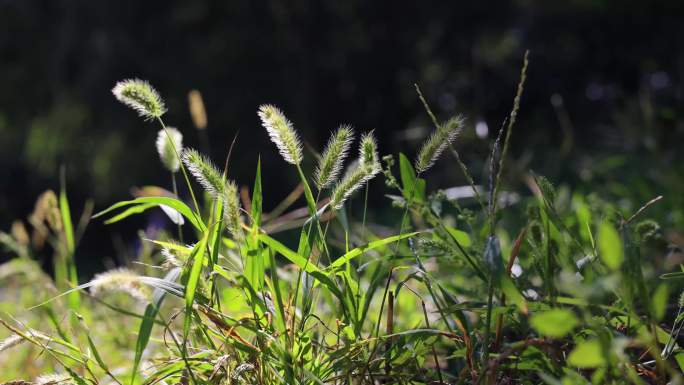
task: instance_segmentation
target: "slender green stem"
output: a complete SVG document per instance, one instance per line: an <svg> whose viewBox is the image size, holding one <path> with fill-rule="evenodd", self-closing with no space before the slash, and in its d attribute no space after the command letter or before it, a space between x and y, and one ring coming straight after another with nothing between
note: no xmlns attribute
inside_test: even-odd
<svg viewBox="0 0 684 385"><path fill-rule="evenodd" d="M177 185L175 174L174 172L171 172L171 176L173 192L177 199L178 197L179 199ZM180 242L184 243L183 239L182 228L180 223L177 224L178 237Z"/></svg>

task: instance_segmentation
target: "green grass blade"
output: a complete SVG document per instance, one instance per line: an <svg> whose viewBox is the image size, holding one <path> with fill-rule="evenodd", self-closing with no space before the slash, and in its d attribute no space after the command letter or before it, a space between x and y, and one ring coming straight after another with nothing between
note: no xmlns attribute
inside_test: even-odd
<svg viewBox="0 0 684 385"><path fill-rule="evenodd" d="M412 232L410 233L402 234L389 237L380 240L374 241L351 250L342 256L331 263L330 268L335 269L344 266L348 262L357 257L368 251L388 244L397 241L412 237L420 233L418 232Z"/></svg>
<svg viewBox="0 0 684 385"><path fill-rule="evenodd" d="M184 203L176 198L166 197L141 197L133 200L117 202L108 208L94 215L93 218L97 218L113 211L119 208L134 205L153 203L157 205L166 205L176 210L188 220L198 231L203 232L206 230L206 225L203 223L198 214L194 212Z"/></svg>

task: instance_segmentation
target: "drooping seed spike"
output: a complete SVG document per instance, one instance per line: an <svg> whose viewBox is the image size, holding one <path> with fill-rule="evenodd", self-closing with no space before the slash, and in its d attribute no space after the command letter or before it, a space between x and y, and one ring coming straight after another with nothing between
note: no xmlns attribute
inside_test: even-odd
<svg viewBox="0 0 684 385"><path fill-rule="evenodd" d="M341 125L337 130L330 138L325 148L317 168L314 176L315 182L319 190L326 188L333 184L338 178L354 137L353 129L348 125Z"/></svg>
<svg viewBox="0 0 684 385"><path fill-rule="evenodd" d="M461 131L465 120L461 116L457 116L450 119L446 122L440 125L422 145L415 162L415 167L418 173L422 173L432 167L443 152L453 141Z"/></svg>
<svg viewBox="0 0 684 385"><path fill-rule="evenodd" d="M181 157L183 162L191 173L210 196L214 199L222 199L225 188L225 185L223 177L221 173L211 161L194 149L189 148L184 150Z"/></svg>
<svg viewBox="0 0 684 385"><path fill-rule="evenodd" d="M232 181L227 181L223 197L224 211L224 219L227 228L236 240L242 238L242 233L240 209L240 202L239 202L237 185Z"/></svg>
<svg viewBox="0 0 684 385"><path fill-rule="evenodd" d="M127 79L117 83L111 91L117 99L124 104L137 111L140 116L148 120L159 118L166 112L166 108L162 99L158 92L146 81L138 79Z"/></svg>
<svg viewBox="0 0 684 385"><path fill-rule="evenodd" d="M294 129L293 125L278 108L272 105L263 105L259 107L258 114L264 127L267 131L271 140L275 143L281 155L289 163L295 165L299 165L303 159L302 150L302 145L297 133Z"/></svg>

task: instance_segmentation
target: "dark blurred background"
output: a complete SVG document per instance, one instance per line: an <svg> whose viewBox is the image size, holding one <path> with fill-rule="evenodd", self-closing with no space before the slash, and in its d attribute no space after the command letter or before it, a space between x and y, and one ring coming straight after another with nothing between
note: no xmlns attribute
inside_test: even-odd
<svg viewBox="0 0 684 385"><path fill-rule="evenodd" d="M164 120L184 132L186 145L197 146L199 141L188 111L187 94L193 88L201 91L206 105L212 158L222 165L232 138L239 132L230 175L242 184L252 184L257 157L262 157L266 206L277 204L296 184L296 173L289 170L258 123L257 105L270 102L282 108L311 147L319 150L338 123L350 123L359 131L375 129L383 155L403 151L411 157L432 128L412 85L419 83L440 119L462 112L469 120L457 147L479 181L492 138L511 108L524 51L531 50L529 75L513 140L510 188L523 186L514 171L532 169L557 183L638 202L666 193L661 218L672 226L683 225L684 177L680 147L684 136L683 106L684 48L684 1L539 0L446 2L314 1L144 1L124 0L111 2L0 0L0 229L7 230L14 219L23 219L32 211L36 196L48 188L59 189L59 165L66 165L69 196L77 214L88 197L94 199L96 210L130 197L130 187L154 184L169 187L169 178L159 161L153 146L158 126L143 121L113 98L110 91L116 81L133 76L149 80L161 93L170 109ZM77 255L79 262L115 259L148 221L143 216L108 228L98 219L91 224ZM427 177L432 188L462 185L465 181L451 157L446 157ZM382 184L378 182L373 202L385 209Z"/></svg>

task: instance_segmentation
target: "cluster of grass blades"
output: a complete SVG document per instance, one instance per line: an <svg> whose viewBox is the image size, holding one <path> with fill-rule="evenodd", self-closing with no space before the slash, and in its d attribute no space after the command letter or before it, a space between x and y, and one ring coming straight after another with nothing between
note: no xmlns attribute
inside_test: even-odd
<svg viewBox="0 0 684 385"><path fill-rule="evenodd" d="M178 227L153 239L143 236L143 250L136 266L108 271L79 286L72 256L90 212L87 205L81 224L74 230L65 190L49 199L47 220L55 254L55 288L35 297L31 313L47 314L49 332L37 330L14 317L0 319L10 336L0 344L0 357L22 344L35 347L32 356L46 359L44 376L25 378L37 384L291 384L612 384L683 383L684 353L676 340L684 323L683 302L669 304L682 273L659 274L647 256L664 239L656 222L641 219L655 199L635 213L622 213L611 203L555 189L547 179L530 173L526 179L533 196L514 202L514 194L502 190L505 161L522 94L527 68L527 54L512 111L493 142L486 181L478 185L453 145L465 122L459 115L440 123L417 86L418 95L435 127L413 162L403 154L381 157L372 130L359 138L357 158L345 169L344 163L354 143L354 130L345 124L333 133L312 174L301 168L305 154L294 126L276 106L262 105L257 112L263 126L285 161L300 178L300 185L271 212L264 212L260 160L250 194L229 179L229 162L220 170L201 152L183 146L182 134L162 121L166 109L160 96L146 81L124 80L113 89L115 96L146 119L160 123L156 147L163 165L171 174L171 191L156 186L139 190L136 199L120 202L93 216L112 224L158 206ZM359 211L350 208L354 193L364 189L381 174L395 194L387 194L401 217L394 229L366 223L367 199ZM451 154L469 182L465 199L446 189L429 193L424 176L443 154ZM0 239L27 265L32 258L29 245L13 232ZM273 234L286 230L297 235L292 246ZM182 198L176 175L182 175L189 204ZM288 211L303 195L305 207Z"/></svg>

